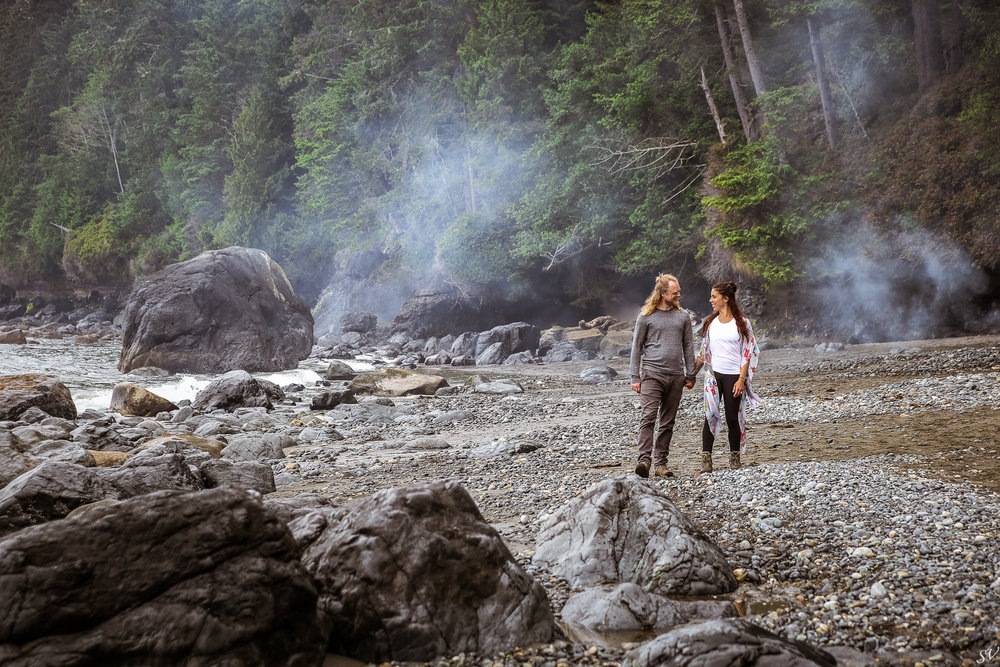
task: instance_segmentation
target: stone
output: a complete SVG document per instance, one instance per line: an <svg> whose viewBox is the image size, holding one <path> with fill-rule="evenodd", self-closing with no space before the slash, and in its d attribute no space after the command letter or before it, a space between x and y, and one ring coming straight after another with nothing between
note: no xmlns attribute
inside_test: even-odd
<svg viewBox="0 0 1000 667"><path fill-rule="evenodd" d="M123 382L115 385L113 389L109 409L113 412L117 412L125 415L154 417L161 412L169 412L179 409L174 403L143 388L127 382Z"/></svg>
<svg viewBox="0 0 1000 667"><path fill-rule="evenodd" d="M224 487L229 487L252 490L262 494L272 493L276 490L273 471L269 465L253 461L241 461L235 462L212 459L203 462L198 469L207 488Z"/></svg>
<svg viewBox="0 0 1000 667"><path fill-rule="evenodd" d="M199 490L205 488L206 484L197 470L197 466L205 460L211 460L210 454L185 446L161 444L138 452L118 467L99 469L118 491L115 497L126 498L163 490Z"/></svg>
<svg viewBox="0 0 1000 667"><path fill-rule="evenodd" d="M235 370L226 373L212 382L197 394L192 406L195 411L208 412L219 409L231 412L242 407L263 407L268 410L273 409L273 401L284 400L284 394L277 385L269 381L255 378L245 370Z"/></svg>
<svg viewBox="0 0 1000 667"><path fill-rule="evenodd" d="M7 484L0 492L0 537L29 526L61 518L77 507L107 498L119 498L121 493L113 483L100 474L99 470L61 461L45 461Z"/></svg>
<svg viewBox="0 0 1000 667"><path fill-rule="evenodd" d="M430 482L380 491L351 505L340 521L328 524L304 550L302 560L320 588L320 607L331 629L328 650L366 662L420 661L467 652L489 653L551 640L555 624L544 588L520 567L494 528L485 521L469 494L456 480Z"/></svg>
<svg viewBox="0 0 1000 667"><path fill-rule="evenodd" d="M341 317L340 326L342 332L355 332L365 334L374 331L377 325L377 317L374 313L368 312L356 312L347 312Z"/></svg>
<svg viewBox="0 0 1000 667"><path fill-rule="evenodd" d="M617 371L610 366L590 366L582 370L580 374L581 380L586 384L603 384L612 382L618 375Z"/></svg>
<svg viewBox="0 0 1000 667"><path fill-rule="evenodd" d="M181 433L169 433L144 441L139 447L143 449L148 449L160 445L187 446L192 447L210 454L214 458L220 458L224 449L228 444L218 440L200 437L191 434Z"/></svg>
<svg viewBox="0 0 1000 667"><path fill-rule="evenodd" d="M278 434L269 433L257 435L239 435L230 437L229 442L222 451L222 457L236 461L269 461L284 458L283 447L290 447L295 444L291 437Z"/></svg>
<svg viewBox="0 0 1000 667"><path fill-rule="evenodd" d="M360 374L349 384L349 389L358 394L372 394L381 396L432 395L442 386L447 386L447 381L442 377L435 375L430 375L402 369L392 368Z"/></svg>
<svg viewBox="0 0 1000 667"><path fill-rule="evenodd" d="M49 415L75 421L78 414L69 390L63 383L53 376L38 374L0 376L0 421L14 421L24 412L32 407L37 407Z"/></svg>
<svg viewBox="0 0 1000 667"><path fill-rule="evenodd" d="M347 364L340 360L334 359L329 364L323 374L323 378L327 380L351 380L359 374Z"/></svg>
<svg viewBox="0 0 1000 667"><path fill-rule="evenodd" d="M837 660L826 651L798 642L788 641L743 619L720 619L705 621L675 628L629 651L625 656L622 667L643 667L657 665L683 667L689 665L735 665L739 664L778 665L793 667L835 667Z"/></svg>
<svg viewBox="0 0 1000 667"><path fill-rule="evenodd" d="M282 268L261 250L230 247L205 252L189 260L171 265L143 281L132 291L120 316L123 340L118 369L124 373L142 366L155 366L175 372L223 373L236 369L252 372L271 372L296 368L298 361L308 357L313 347L313 319L308 306L296 296Z"/></svg>
<svg viewBox="0 0 1000 667"><path fill-rule="evenodd" d="M25 529L0 541L0 599L17 602L0 605L0 659L7 665L77 664L82 663L150 665L182 664L273 665L319 665L324 659L324 634L316 614L317 593L297 556L297 548L287 527L268 511L257 495L228 487L196 492L159 492L116 503L87 507L62 522Z"/></svg>
<svg viewBox="0 0 1000 667"><path fill-rule="evenodd" d="M500 325L479 334L476 341L476 351L477 363L480 355L488 348L496 343L500 343L502 358L506 358L512 354L528 350L536 350L539 346L540 333L537 326L524 322L515 322L508 324Z"/></svg>
<svg viewBox="0 0 1000 667"><path fill-rule="evenodd" d="M567 328L564 333L566 341L574 345L577 349L586 351L595 354L600 352L601 343L604 338L604 336L599 329L583 329L575 327L571 328Z"/></svg>
<svg viewBox="0 0 1000 667"><path fill-rule="evenodd" d="M332 409L341 404L352 404L357 403L357 399L353 390L346 388L323 391L313 396L310 402L310 409L315 410L327 410Z"/></svg>
<svg viewBox="0 0 1000 667"><path fill-rule="evenodd" d="M736 578L721 549L707 538L652 482L628 476L605 480L588 488L543 523L537 536L533 561L550 569L553 574L563 577L573 587L587 587L603 582L634 582L648 592L663 595L707 595L732 592L737 586Z"/></svg>
<svg viewBox="0 0 1000 667"><path fill-rule="evenodd" d="M10 482L32 468L34 464L26 454L27 447L20 442L14 434L5 430L0 430L0 489L7 486Z"/></svg>
<svg viewBox="0 0 1000 667"><path fill-rule="evenodd" d="M672 600L660 595L648 593L635 583L621 583L608 590L601 588L592 588L569 597L561 612L562 621L578 640L589 643L603 635L615 633L631 633L643 631L660 632L696 620L737 617L738 611L732 602L725 600Z"/></svg>
<svg viewBox="0 0 1000 667"><path fill-rule="evenodd" d="M0 333L0 344L10 344L23 345L27 343L27 339L23 331L17 328L16 330Z"/></svg>

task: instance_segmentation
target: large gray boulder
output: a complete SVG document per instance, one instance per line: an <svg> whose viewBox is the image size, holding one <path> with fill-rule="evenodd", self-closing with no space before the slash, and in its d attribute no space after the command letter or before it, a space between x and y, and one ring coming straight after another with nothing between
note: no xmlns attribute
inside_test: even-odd
<svg viewBox="0 0 1000 667"><path fill-rule="evenodd" d="M721 549L708 538L652 483L631 476L605 480L590 487L542 524L536 539L536 548L533 561L543 565L574 587L588 587L604 582L633 582L649 592L664 595L706 595L732 592L737 586L737 580Z"/></svg>
<svg viewBox="0 0 1000 667"><path fill-rule="evenodd" d="M535 350L539 347L540 335L538 327L525 322L515 322L508 324L500 325L479 334L476 341L476 350L477 364L480 364L479 358L487 349L499 342L499 355L504 359L512 354L528 350Z"/></svg>
<svg viewBox="0 0 1000 667"><path fill-rule="evenodd" d="M308 356L313 346L313 318L307 305L296 296L283 270L264 251L230 246L225 249L205 252L190 260L169 266L146 280L133 290L121 315L123 346L118 367L123 373L144 366L154 366L176 372L221 373L236 369L252 372L267 372L291 369Z"/></svg>
<svg viewBox="0 0 1000 667"><path fill-rule="evenodd" d="M75 421L77 414L76 407L68 388L54 376L39 374L22 374L16 375L0 376L0 421L13 421L18 419L20 415L32 407L37 407L49 415Z"/></svg>
<svg viewBox="0 0 1000 667"><path fill-rule="evenodd" d="M316 615L316 591L298 559L295 544L287 527L265 508L256 494L223 488L197 492L159 492L120 502L89 507L62 521L25 529L0 541L0 637L0 663L9 666L76 664L182 665L319 665L324 657L324 636Z"/></svg>
<svg viewBox="0 0 1000 667"><path fill-rule="evenodd" d="M192 405L193 410L208 412L218 409L232 411L242 407L262 407L268 410L273 409L273 401L285 399L284 392L275 384L269 381L255 378L245 370L235 370L226 373L212 382L197 394Z"/></svg>
<svg viewBox="0 0 1000 667"><path fill-rule="evenodd" d="M717 619L678 627L658 636L626 654L622 667L646 667L650 665L685 667L692 665L754 665L758 667L832 667L838 663L834 656L821 649L798 642L786 640L743 619Z"/></svg>
<svg viewBox="0 0 1000 667"><path fill-rule="evenodd" d="M320 608L330 621L330 651L368 662L420 661L467 652L487 653L551 640L555 625L544 588L520 567L494 528L485 521L467 492L457 481L439 481L381 491L350 506L341 520L326 526L311 513L290 525L304 541L320 527L324 530L307 545L301 559L320 586Z"/></svg>

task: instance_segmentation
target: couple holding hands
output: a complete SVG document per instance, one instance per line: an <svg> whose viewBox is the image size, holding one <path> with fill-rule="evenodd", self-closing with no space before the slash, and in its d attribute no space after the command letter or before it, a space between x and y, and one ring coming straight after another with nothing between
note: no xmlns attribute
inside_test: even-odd
<svg viewBox="0 0 1000 667"><path fill-rule="evenodd" d="M757 365L759 350L749 321L743 314L736 297L736 284L732 282L718 283L712 288L710 301L713 311L702 324L702 340L699 353L695 357L693 327L689 314L680 307L681 288L678 281L673 275L663 274L657 277L654 288L636 321L630 362L631 388L640 395L641 414L638 435L638 462L634 471L641 477L648 477L651 469L656 476L673 476L667 465L670 442L683 388L691 389L702 366L706 369L704 388L705 418L702 430L702 473L712 472L712 450L715 439L721 429L723 409L728 433L731 468L740 468L740 455L745 452L745 410L761 400L751 389L752 377Z"/></svg>

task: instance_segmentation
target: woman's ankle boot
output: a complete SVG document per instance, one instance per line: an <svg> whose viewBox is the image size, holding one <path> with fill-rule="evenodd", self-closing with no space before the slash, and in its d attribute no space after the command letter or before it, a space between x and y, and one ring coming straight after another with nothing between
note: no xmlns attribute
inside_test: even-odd
<svg viewBox="0 0 1000 667"><path fill-rule="evenodd" d="M709 473L713 472L712 461L712 452L702 452L702 473Z"/></svg>

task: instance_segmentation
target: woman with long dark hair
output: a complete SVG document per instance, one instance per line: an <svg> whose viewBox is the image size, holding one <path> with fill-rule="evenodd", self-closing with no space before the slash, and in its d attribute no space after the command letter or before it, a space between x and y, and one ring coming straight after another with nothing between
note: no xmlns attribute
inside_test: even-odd
<svg viewBox="0 0 1000 667"><path fill-rule="evenodd" d="M737 285L733 281L714 284L710 300L713 310L702 325L702 343L696 362L698 369L704 363L706 370L704 389L706 415L702 432L702 472L712 473L712 447L721 427L723 407L727 426L730 455L730 468L737 469L741 464L741 456L746 450L746 407L754 407L761 398L751 390L751 382L759 356L759 349L749 321L744 315L736 298Z"/></svg>

